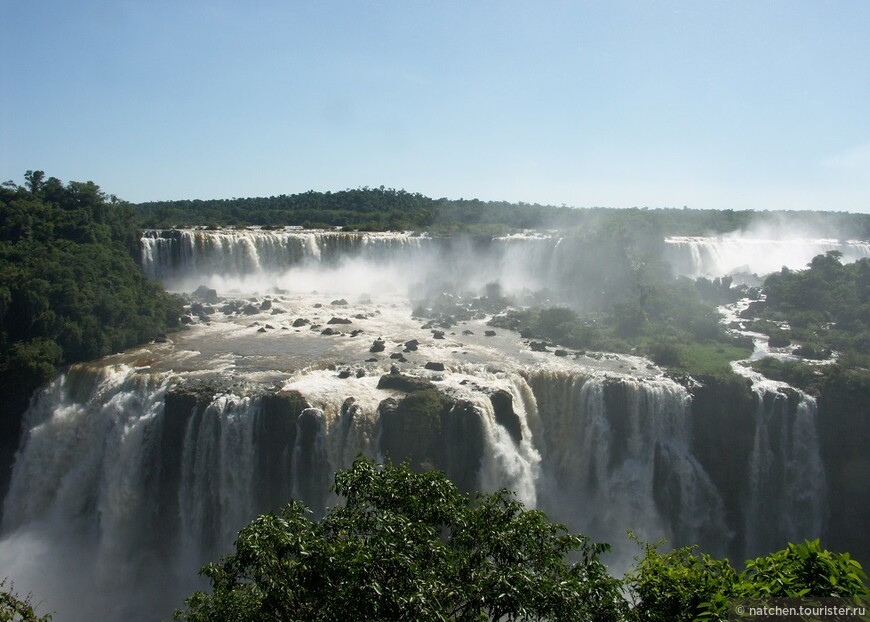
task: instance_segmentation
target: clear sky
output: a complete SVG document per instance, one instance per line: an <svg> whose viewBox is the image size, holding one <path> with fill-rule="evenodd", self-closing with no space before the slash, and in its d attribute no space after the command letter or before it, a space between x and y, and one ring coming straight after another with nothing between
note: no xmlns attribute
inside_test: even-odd
<svg viewBox="0 0 870 622"><path fill-rule="evenodd" d="M385 0L381 1L1 0L0 5L0 178L22 183L25 170L40 169L63 180L95 181L106 191L131 201L262 196L384 185L430 196L589 206L760 209L828 209L870 212L870 1L866 0L454 1Z"/></svg>

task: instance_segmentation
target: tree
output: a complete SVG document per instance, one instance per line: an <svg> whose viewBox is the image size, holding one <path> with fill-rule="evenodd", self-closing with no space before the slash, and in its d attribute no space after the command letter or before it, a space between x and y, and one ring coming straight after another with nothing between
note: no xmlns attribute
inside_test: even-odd
<svg viewBox="0 0 870 622"><path fill-rule="evenodd" d="M37 194L41 188L45 175L44 171L38 170L28 170L25 174L26 185L31 194Z"/></svg>
<svg viewBox="0 0 870 622"><path fill-rule="evenodd" d="M34 607L29 596L23 599L18 596L13 590L11 585L7 588L7 578L0 581L0 622L49 622L52 616L48 614L44 616L38 616L35 612Z"/></svg>
<svg viewBox="0 0 870 622"><path fill-rule="evenodd" d="M817 539L799 544L788 544L785 549L746 562L746 568L739 573L726 560L716 560L705 554L699 554L694 547L685 547L661 554L656 545L644 544L645 556L625 578L626 588L634 604L630 619L639 622L673 622L698 620L729 621L729 608L741 599L760 600L774 598L870 598L867 577L860 564L846 553L840 554L823 549Z"/></svg>
<svg viewBox="0 0 870 622"><path fill-rule="evenodd" d="M542 512L527 509L506 490L473 498L462 494L441 472L414 473L406 466L381 466L359 458L350 470L337 473L333 489L345 502L330 509L320 522L310 521L302 504L291 503L281 513L261 516L239 533L235 553L201 570L211 580L212 594L197 592L186 601L188 610L176 612L175 619L192 622L224 620L254 621L355 619L362 620L455 621L506 620L576 620L619 621L625 605L619 591L620 582L610 577L598 557L607 546L590 543L586 538L568 534L563 526L550 523ZM569 553L577 557L575 564L565 561Z"/></svg>

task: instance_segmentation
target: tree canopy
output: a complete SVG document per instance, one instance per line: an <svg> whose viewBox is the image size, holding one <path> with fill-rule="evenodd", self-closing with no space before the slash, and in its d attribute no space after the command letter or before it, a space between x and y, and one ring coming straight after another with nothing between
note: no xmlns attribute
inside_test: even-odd
<svg viewBox="0 0 870 622"><path fill-rule="evenodd" d="M212 594L196 593L187 602L188 610L176 613L176 620L199 622L222 620L254 621L279 620L468 620L619 620L624 607L619 581L609 576L599 556L607 547L570 534L539 511L528 510L507 491L468 497L439 472L414 473L406 466L381 466L359 458L351 469L336 475L334 491L344 499L319 522L312 521L298 502L288 505L281 513L261 516L239 533L235 553L202 570L212 583ZM566 561L568 554L577 559L573 564Z"/></svg>
<svg viewBox="0 0 870 622"><path fill-rule="evenodd" d="M256 225L268 227L301 226L308 228L337 227L359 230L418 230L442 234L471 233L490 235L516 230L539 228L555 228L587 231L594 228L619 226L634 231L663 231L670 235L712 235L748 228L758 215L784 217L786 213L676 208L640 208L574 207L466 199L430 198L422 194L382 187L367 187L330 192L307 191L295 194L248 198L177 200L141 203L136 206L146 227L161 228L192 226L235 226ZM870 237L870 215L825 212L822 220L833 230L847 230L857 237Z"/></svg>
<svg viewBox="0 0 870 622"><path fill-rule="evenodd" d="M9 182L0 186L0 393L4 398L4 408L0 416L0 464L5 464L17 444L19 419L33 391L53 377L57 365L96 358L150 340L177 324L180 307L158 284L145 278L136 260L139 246L137 212L128 204L102 192L94 182L70 182L66 184L39 171L27 171L25 187ZM4 468L0 472L0 494L7 474Z"/></svg>
<svg viewBox="0 0 870 622"><path fill-rule="evenodd" d="M688 547L661 553L657 545L641 543L643 555L623 580L612 577L601 559L609 547L569 533L537 510L528 510L507 491L465 496L439 471L415 472L405 466L379 465L360 457L351 469L337 473L333 490L343 499L319 521L310 520L304 507L294 501L279 514L262 515L239 532L235 552L201 570L211 581L212 593L196 592L186 602L187 610L175 612L175 622L364 620L453 621L506 620L672 622L697 620L726 621L736 600L783 597L870 597L866 573L849 555L825 551L817 540L788 545L785 549L746 562L744 571Z"/></svg>

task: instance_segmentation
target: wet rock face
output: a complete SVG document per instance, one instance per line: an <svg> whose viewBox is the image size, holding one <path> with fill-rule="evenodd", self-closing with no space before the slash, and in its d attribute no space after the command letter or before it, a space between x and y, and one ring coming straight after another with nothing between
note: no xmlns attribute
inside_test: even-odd
<svg viewBox="0 0 870 622"><path fill-rule="evenodd" d="M293 486L295 495L319 517L325 511L326 499L331 474L325 439L325 424L323 412L315 408L306 408L298 416L296 428L296 442L293 452Z"/></svg>
<svg viewBox="0 0 870 622"><path fill-rule="evenodd" d="M513 408L513 395L506 390L500 389L490 395L490 400L493 406L496 422L506 429L515 443L521 442L523 437L520 417L515 412Z"/></svg>
<svg viewBox="0 0 870 622"><path fill-rule="evenodd" d="M866 567L870 559L870 541L867 537L866 519L870 514L870 479L866 475L870 470L870 452L866 451L870 443L870 401L866 398L870 390L870 383L859 375L843 375L829 382L819 400L819 412L821 424L819 428L822 453L825 463L831 507L826 540L832 550L848 551Z"/></svg>
<svg viewBox="0 0 870 622"><path fill-rule="evenodd" d="M382 401L378 409L380 448L383 455L395 462L408 462L413 469L422 470L435 468L441 470L464 491L476 490L479 486L478 478L483 455L484 433L480 414L471 403L460 400L453 400L432 387L411 393L403 399L388 398Z"/></svg>

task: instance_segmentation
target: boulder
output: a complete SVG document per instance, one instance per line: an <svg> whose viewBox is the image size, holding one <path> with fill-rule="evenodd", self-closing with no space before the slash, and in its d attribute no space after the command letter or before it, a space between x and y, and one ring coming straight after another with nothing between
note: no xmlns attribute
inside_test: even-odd
<svg viewBox="0 0 870 622"><path fill-rule="evenodd" d="M347 300L343 299L334 300L329 303L333 306L347 306L348 304Z"/></svg>
<svg viewBox="0 0 870 622"><path fill-rule="evenodd" d="M435 385L427 379L400 374L397 367L393 373L392 369L390 374L382 375L378 383L377 388L382 389L392 389L410 393L430 389L434 389Z"/></svg>
<svg viewBox="0 0 870 622"><path fill-rule="evenodd" d="M385 341L381 338L377 338L373 343L369 351L373 353L382 352L385 350Z"/></svg>
<svg viewBox="0 0 870 622"><path fill-rule="evenodd" d="M205 302L213 304L218 302L219 298L215 289L208 288L204 285L200 285L191 295Z"/></svg>
<svg viewBox="0 0 870 622"><path fill-rule="evenodd" d="M428 370L437 371L444 371L445 367L443 363L437 362L427 362L424 367Z"/></svg>
<svg viewBox="0 0 870 622"><path fill-rule="evenodd" d="M350 324L353 322L349 319L345 318L341 318L333 316L327 323L332 325L339 324Z"/></svg>
<svg viewBox="0 0 870 622"><path fill-rule="evenodd" d="M271 300L266 299L261 302L260 306L260 310L268 310L272 308L272 304Z"/></svg>
<svg viewBox="0 0 870 622"><path fill-rule="evenodd" d="M295 327L299 327L310 324L309 320L302 318L298 318L293 322L292 326Z"/></svg>

